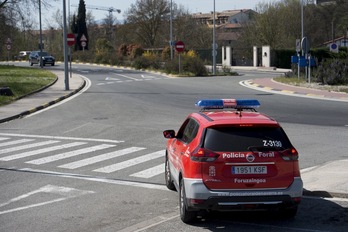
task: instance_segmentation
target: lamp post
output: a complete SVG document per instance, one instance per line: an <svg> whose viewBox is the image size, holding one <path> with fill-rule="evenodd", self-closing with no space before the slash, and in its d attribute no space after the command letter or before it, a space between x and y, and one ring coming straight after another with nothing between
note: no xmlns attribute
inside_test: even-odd
<svg viewBox="0 0 348 232"><path fill-rule="evenodd" d="M39 54L40 62L40 67L43 68L42 52L42 24L41 9L41 0L39 0L39 19L40 35L39 44L40 56Z"/></svg>
<svg viewBox="0 0 348 232"><path fill-rule="evenodd" d="M172 0L171 0L170 5L170 50L171 60L173 60L173 33L172 20L173 16L172 9Z"/></svg>
<svg viewBox="0 0 348 232"><path fill-rule="evenodd" d="M215 0L214 0L213 17L213 43L212 48L213 64L213 75L216 75L216 49L215 32L216 25L215 18Z"/></svg>
<svg viewBox="0 0 348 232"><path fill-rule="evenodd" d="M304 18L303 1L304 0L301 0L300 5L301 3L301 41L304 37L304 22L302 21L304 21L303 17ZM304 52L302 48L302 56L304 56Z"/></svg>
<svg viewBox="0 0 348 232"><path fill-rule="evenodd" d="M68 69L68 52L67 37L67 33L66 10L66 0L63 0L63 38L64 56L64 65L65 83L65 90L69 90L69 86Z"/></svg>

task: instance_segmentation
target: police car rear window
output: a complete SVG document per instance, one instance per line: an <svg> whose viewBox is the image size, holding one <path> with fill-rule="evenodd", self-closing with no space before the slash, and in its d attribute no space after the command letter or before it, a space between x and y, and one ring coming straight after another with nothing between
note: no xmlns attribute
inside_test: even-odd
<svg viewBox="0 0 348 232"><path fill-rule="evenodd" d="M203 146L208 149L215 151L248 151L254 148L258 150L281 150L291 148L291 144L288 138L285 133L281 128L277 127L220 127L216 128L208 128L206 133Z"/></svg>

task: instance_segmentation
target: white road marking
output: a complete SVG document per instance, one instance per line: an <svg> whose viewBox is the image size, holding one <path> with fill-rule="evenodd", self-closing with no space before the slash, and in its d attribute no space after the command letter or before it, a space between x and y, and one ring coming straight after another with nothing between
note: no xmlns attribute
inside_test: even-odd
<svg viewBox="0 0 348 232"><path fill-rule="evenodd" d="M151 178L157 175L164 173L165 166L164 163L159 165L158 165L154 167L141 171L142 172L135 173L131 175L130 176L142 178Z"/></svg>
<svg viewBox="0 0 348 232"><path fill-rule="evenodd" d="M74 169L92 164L107 160L125 155L131 153L139 151L144 149L146 148L135 147L131 147L125 149L112 152L100 155L85 159L70 163L59 166L58 165L59 168Z"/></svg>
<svg viewBox="0 0 348 232"><path fill-rule="evenodd" d="M47 201L39 203L11 209L3 211L0 211L0 215L14 212L31 208L45 205L50 204L61 201L71 198L77 197L82 195L94 193L94 191L88 191L65 187L51 185L47 185L39 189L17 197L10 200L4 203L0 204L0 208L8 205L11 203L20 201L36 194L44 193L55 194L62 196L62 197L49 201Z"/></svg>
<svg viewBox="0 0 348 232"><path fill-rule="evenodd" d="M158 225L162 224L166 222L174 219L179 217L180 216L177 212L172 212L149 219L145 221L143 221L137 224L133 224L132 226L125 228L117 232L139 232L144 231Z"/></svg>
<svg viewBox="0 0 348 232"><path fill-rule="evenodd" d="M107 81L111 81L109 80L113 81L117 81L121 79L110 77L106 77L105 80Z"/></svg>
<svg viewBox="0 0 348 232"><path fill-rule="evenodd" d="M17 144L29 142L33 141L33 139L22 139L18 140L15 140L7 142L0 143L0 147L8 146L12 145L16 145Z"/></svg>
<svg viewBox="0 0 348 232"><path fill-rule="evenodd" d="M138 80L140 79L134 78L126 75L118 74L114 74L116 75L127 78L133 80Z"/></svg>
<svg viewBox="0 0 348 232"><path fill-rule="evenodd" d="M53 139L62 140L69 140L88 141L96 142L111 143L121 143L125 141L122 141L117 140L99 139L83 138L71 137L53 136L38 135L20 134L2 133L0 133L0 136L5 136L18 137L37 138Z"/></svg>
<svg viewBox="0 0 348 232"><path fill-rule="evenodd" d="M3 154L15 151L26 150L24 149L34 148L36 147L48 145L60 142L61 141L52 140L47 141L34 143L33 143L25 145L3 149L0 150L0 154Z"/></svg>
<svg viewBox="0 0 348 232"><path fill-rule="evenodd" d="M48 163L64 159L80 155L81 154L85 154L87 153L96 151L109 148L111 147L115 147L117 145L103 144L102 145L98 145L81 149L63 153L55 155L42 158L33 160L26 162L27 163L39 165Z"/></svg>
<svg viewBox="0 0 348 232"><path fill-rule="evenodd" d="M166 150L163 150L159 151L145 155L132 159L122 162L111 165L97 169L93 170L95 172L109 173L124 169L138 164L141 163L147 162L147 161L155 159L160 157L164 157L165 151Z"/></svg>
<svg viewBox="0 0 348 232"><path fill-rule="evenodd" d="M44 170L40 170L34 169L27 168L23 169L18 169L21 171L33 172L37 173L41 173L46 175L50 175L58 177L69 178L91 181L103 183L113 184L126 186L137 187L166 191L169 191L167 187L163 185L157 184L142 183L138 182L126 181L110 179L102 178L103 177L86 176L69 173L53 172Z"/></svg>
<svg viewBox="0 0 348 232"><path fill-rule="evenodd" d="M6 138L2 137L2 139L0 136L0 141L7 140L11 139L10 138Z"/></svg>
<svg viewBox="0 0 348 232"><path fill-rule="evenodd" d="M78 146L85 144L84 142L73 142L75 143L71 143L55 146L31 151L13 155L8 156L0 158L0 161L9 161L22 158L33 156L39 154L45 153L47 152L54 151L67 148Z"/></svg>

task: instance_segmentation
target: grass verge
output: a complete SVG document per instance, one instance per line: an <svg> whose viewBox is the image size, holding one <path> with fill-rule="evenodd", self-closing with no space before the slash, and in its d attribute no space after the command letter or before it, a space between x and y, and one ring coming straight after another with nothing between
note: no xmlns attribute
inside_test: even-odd
<svg viewBox="0 0 348 232"><path fill-rule="evenodd" d="M56 75L46 70L30 68L22 67L7 65L0 65L0 87L9 87L13 93L13 96L4 96L0 95L0 106L10 103L15 100L40 89L52 83L56 79Z"/></svg>
<svg viewBox="0 0 348 232"><path fill-rule="evenodd" d="M314 82L308 83L302 78L298 79L298 77L277 77L273 79L278 82L291 85L304 87L318 89L329 91L337 92L348 93L348 86L346 85L341 86L335 85L324 85Z"/></svg>

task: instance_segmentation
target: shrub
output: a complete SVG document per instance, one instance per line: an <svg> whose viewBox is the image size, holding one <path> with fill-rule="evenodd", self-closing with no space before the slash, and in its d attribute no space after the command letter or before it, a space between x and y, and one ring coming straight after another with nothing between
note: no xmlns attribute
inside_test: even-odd
<svg viewBox="0 0 348 232"><path fill-rule="evenodd" d="M143 56L138 56L140 57L135 58L134 63L133 61L132 66L136 69L148 69L150 67L150 63L148 59L147 58Z"/></svg>
<svg viewBox="0 0 348 232"><path fill-rule="evenodd" d="M162 60L167 61L165 60L170 60L171 56L171 54L170 47L168 46L164 48L161 55Z"/></svg>
<svg viewBox="0 0 348 232"><path fill-rule="evenodd" d="M348 83L348 59L343 60L335 59L332 59L321 62L318 67L318 68L315 73L314 77L316 81L322 83L322 84L335 85L347 85Z"/></svg>

